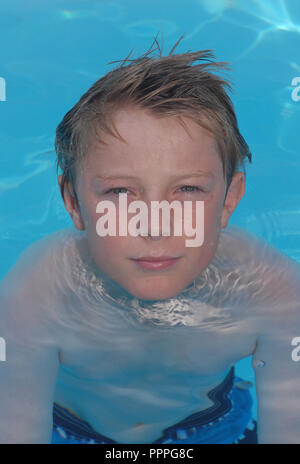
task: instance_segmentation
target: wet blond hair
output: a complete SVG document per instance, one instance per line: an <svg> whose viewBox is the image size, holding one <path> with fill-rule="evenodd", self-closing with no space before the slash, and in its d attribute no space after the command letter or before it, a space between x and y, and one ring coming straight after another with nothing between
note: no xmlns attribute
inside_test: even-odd
<svg viewBox="0 0 300 464"><path fill-rule="evenodd" d="M211 50L203 50L178 54L172 54L183 37L182 35L167 56L162 56L162 50L156 38L147 52L139 58L129 59L130 55L122 61L114 61L110 63L121 63L118 67L97 80L63 118L56 130L55 148L57 155L57 173L59 168L63 171L60 186L61 194L64 200L65 185L70 182L76 199L78 201L75 188L76 178L76 169L86 158L90 144L96 139L101 143L106 144L100 134L109 134L124 141L114 125L113 116L121 107L132 106L148 110L157 117L175 116L185 128L183 117L190 118L210 132L216 140L227 186L227 191L235 172L241 168L245 174L245 162L252 160L250 149L240 132L232 102L225 89L233 90L229 80L214 73L229 70L228 63L214 61L214 55ZM153 54L158 50L158 56ZM157 48L153 49L155 43Z"/></svg>

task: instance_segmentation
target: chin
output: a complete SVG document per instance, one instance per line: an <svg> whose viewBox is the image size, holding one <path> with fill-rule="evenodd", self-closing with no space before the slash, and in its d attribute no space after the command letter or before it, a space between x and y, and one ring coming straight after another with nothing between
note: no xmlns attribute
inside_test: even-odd
<svg viewBox="0 0 300 464"><path fill-rule="evenodd" d="M134 296L139 299L148 300L166 300L174 297L180 293L183 289L173 285L162 285L162 282L156 285L152 281L152 283L148 285L144 284L145 285L131 287L128 291Z"/></svg>
<svg viewBox="0 0 300 464"><path fill-rule="evenodd" d="M136 293L132 295L139 299L147 301L160 300L167 300L172 298L176 296L175 295L174 293L156 292L146 293L140 292L136 292Z"/></svg>

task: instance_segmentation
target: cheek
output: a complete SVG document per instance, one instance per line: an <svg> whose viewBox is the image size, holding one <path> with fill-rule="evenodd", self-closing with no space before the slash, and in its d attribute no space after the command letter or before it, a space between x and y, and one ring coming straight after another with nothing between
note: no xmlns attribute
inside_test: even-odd
<svg viewBox="0 0 300 464"><path fill-rule="evenodd" d="M96 233L92 240L93 244L93 251L94 255L105 260L112 261L125 255L126 257L126 251L128 247L126 247L126 237L113 237L109 236L103 237L99 237Z"/></svg>
<svg viewBox="0 0 300 464"><path fill-rule="evenodd" d="M222 205L219 198L213 195L204 205L204 243L203 247L207 250L208 254L214 253L217 245L219 235L221 228L221 221Z"/></svg>
<svg viewBox="0 0 300 464"><path fill-rule="evenodd" d="M88 244L89 252L94 261L100 270L101 270L107 274L110 275L112 271L114 271L116 267L116 263L120 254L116 244L112 241L110 237L106 238L95 235L93 237L89 236L88 239Z"/></svg>
<svg viewBox="0 0 300 464"><path fill-rule="evenodd" d="M80 211L82 219L84 223L85 227L89 234L91 236L96 233L96 226L97 220L99 216L96 211L97 203L94 199L89 197L88 195L85 195L81 197L82 201L80 201Z"/></svg>
<svg viewBox="0 0 300 464"><path fill-rule="evenodd" d="M210 195L204 204L204 213L205 229L211 231L215 228L218 229L221 219L222 209L222 202L220 197L221 196L216 193Z"/></svg>

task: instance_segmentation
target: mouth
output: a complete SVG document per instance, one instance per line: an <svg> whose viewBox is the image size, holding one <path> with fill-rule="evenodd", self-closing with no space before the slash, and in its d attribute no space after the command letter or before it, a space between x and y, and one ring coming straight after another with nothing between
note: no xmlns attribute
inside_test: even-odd
<svg viewBox="0 0 300 464"><path fill-rule="evenodd" d="M163 256L157 257L153 257L147 256L149 257L144 257L136 259L132 259L138 266L148 270L162 270L167 268L175 264L180 258L180 257Z"/></svg>

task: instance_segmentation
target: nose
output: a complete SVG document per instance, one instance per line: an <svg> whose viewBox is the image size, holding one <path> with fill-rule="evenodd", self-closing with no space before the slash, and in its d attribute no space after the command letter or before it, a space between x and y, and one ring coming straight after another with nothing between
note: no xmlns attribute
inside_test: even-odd
<svg viewBox="0 0 300 464"><path fill-rule="evenodd" d="M161 235L155 236L157 235L151 235L151 233L150 233L146 235L143 235L143 238L147 240L156 241L163 239L167 238L166 237Z"/></svg>
<svg viewBox="0 0 300 464"><path fill-rule="evenodd" d="M164 209L165 204L160 202L163 200L157 201L150 201L146 202L147 206L147 228L145 227L141 235L144 239L153 241L164 240L172 235L173 227L173 221L172 214L169 215Z"/></svg>

